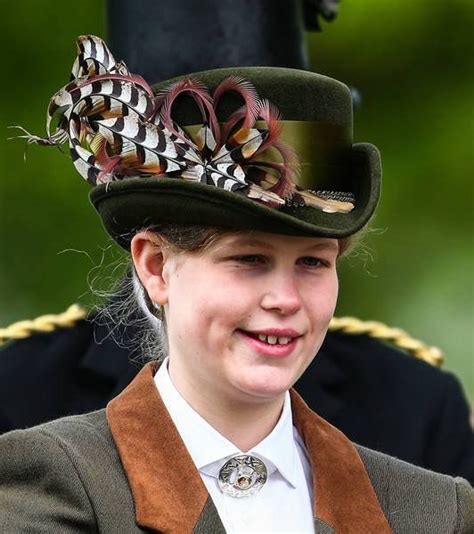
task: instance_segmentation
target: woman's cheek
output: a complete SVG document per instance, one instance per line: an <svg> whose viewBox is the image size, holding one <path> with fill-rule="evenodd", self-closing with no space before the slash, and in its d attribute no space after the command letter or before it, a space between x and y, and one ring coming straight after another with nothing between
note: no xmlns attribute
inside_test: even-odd
<svg viewBox="0 0 474 534"><path fill-rule="evenodd" d="M325 288L311 294L310 299L306 301L307 303L307 308L311 310L311 314L315 322L320 324L329 322L334 314L337 302L338 292L338 286L337 281L331 281Z"/></svg>

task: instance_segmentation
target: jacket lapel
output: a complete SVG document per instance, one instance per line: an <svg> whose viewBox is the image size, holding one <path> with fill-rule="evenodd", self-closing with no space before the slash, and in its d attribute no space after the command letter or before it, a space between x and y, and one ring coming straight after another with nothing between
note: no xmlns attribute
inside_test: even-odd
<svg viewBox="0 0 474 534"><path fill-rule="evenodd" d="M155 366L149 363L144 368L124 391L107 405L106 412L109 425L129 482L135 504L136 521L140 527L162 532L181 534L185 532L225 532L217 512L193 462L157 391L153 381Z"/></svg>
<svg viewBox="0 0 474 534"><path fill-rule="evenodd" d="M368 532L377 532L377 534L390 534L391 530L379 503L363 463L355 447L343 434L312 411L308 407L296 391L291 390L294 423L304 441L313 471L314 499L313 507L317 532L330 532L358 534L364 534Z"/></svg>

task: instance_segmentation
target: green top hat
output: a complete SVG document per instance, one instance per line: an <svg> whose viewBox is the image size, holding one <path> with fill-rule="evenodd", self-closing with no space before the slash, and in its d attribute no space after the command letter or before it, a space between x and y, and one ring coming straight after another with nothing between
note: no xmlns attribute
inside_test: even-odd
<svg viewBox="0 0 474 534"><path fill-rule="evenodd" d="M68 142L75 167L93 186L90 197L110 235L126 249L138 229L164 223L194 224L235 229L256 230L292 235L341 238L354 234L367 223L374 211L379 197L381 170L378 150L371 144L352 144L352 105L350 91L344 84L330 78L306 71L269 67L253 67L211 70L157 84L152 90L142 78L130 74L123 63L116 63L103 41L93 35L78 38L78 56L73 66L72 81L52 97L48 111L48 138L27 135L30 142L50 145ZM59 117L56 130L50 135L49 126L55 114Z"/></svg>

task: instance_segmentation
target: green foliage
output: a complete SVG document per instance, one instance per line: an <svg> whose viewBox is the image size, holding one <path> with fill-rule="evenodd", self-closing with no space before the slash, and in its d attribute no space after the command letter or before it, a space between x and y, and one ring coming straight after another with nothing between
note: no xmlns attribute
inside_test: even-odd
<svg viewBox="0 0 474 534"><path fill-rule="evenodd" d="M366 0L358 2L344 0L337 21L324 25L323 33L307 35L313 70L341 79L361 93L363 102L355 114L355 140L374 142L382 151L384 166L383 199L375 221L357 257L347 259L341 267L341 294L338 313L385 321L445 350L447 368L459 374L470 397L474 399L473 346L473 290L472 123L473 53L471 40L474 5L466 0L443 2L416 0L402 5L394 0ZM88 287L89 273L96 274L95 266L112 261L112 251L102 252L111 245L87 199L88 187L74 170L68 158L53 148L28 147L26 165L23 160L25 145L19 140L5 141L17 132L6 127L18 123L34 133L43 134L47 103L51 95L66 81L75 55L75 36L91 32L105 37L104 5L96 0L83 0L80 4L7 0L0 4L3 81L0 86L2 109L0 116L0 155L2 180L0 184L0 295L0 324L65 309L72 302L90 303L95 300Z"/></svg>

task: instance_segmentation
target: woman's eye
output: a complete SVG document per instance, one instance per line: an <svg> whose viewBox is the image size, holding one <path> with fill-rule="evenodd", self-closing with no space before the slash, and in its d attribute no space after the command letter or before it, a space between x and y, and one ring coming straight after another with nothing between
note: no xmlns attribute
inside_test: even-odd
<svg viewBox="0 0 474 534"><path fill-rule="evenodd" d="M250 254L246 255L241 255L234 258L234 260L240 263L248 265L255 265L262 264L265 262L265 258L263 256L256 254Z"/></svg>
<svg viewBox="0 0 474 534"><path fill-rule="evenodd" d="M308 256L307 257L303 257L298 260L298 263L306 267L323 267L327 266L327 262L319 258Z"/></svg>

